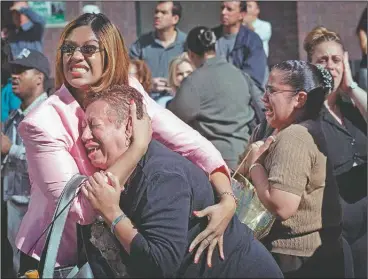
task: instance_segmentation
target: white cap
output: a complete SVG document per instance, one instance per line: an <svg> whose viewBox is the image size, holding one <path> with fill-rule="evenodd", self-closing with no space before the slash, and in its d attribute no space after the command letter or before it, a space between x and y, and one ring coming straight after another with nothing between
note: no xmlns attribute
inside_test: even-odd
<svg viewBox="0 0 368 279"><path fill-rule="evenodd" d="M82 14L89 13L93 13L97 14L100 13L100 10L98 6L94 5L85 5L83 8L82 12L84 13Z"/></svg>

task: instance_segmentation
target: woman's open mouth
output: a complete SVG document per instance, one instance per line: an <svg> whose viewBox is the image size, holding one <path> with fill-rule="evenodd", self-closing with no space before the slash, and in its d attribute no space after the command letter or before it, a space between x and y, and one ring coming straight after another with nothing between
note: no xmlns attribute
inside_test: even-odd
<svg viewBox="0 0 368 279"><path fill-rule="evenodd" d="M86 147L88 158L92 159L96 156L94 155L101 149L97 146L88 146L90 147Z"/></svg>
<svg viewBox="0 0 368 279"><path fill-rule="evenodd" d="M266 117L270 117L269 118L273 116L274 115L273 108L272 109L271 105L267 104L265 106L265 113Z"/></svg>

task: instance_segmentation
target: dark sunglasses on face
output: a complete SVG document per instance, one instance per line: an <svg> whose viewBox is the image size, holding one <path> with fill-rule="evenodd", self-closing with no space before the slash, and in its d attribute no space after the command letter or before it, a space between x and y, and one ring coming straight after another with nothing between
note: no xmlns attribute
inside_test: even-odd
<svg viewBox="0 0 368 279"><path fill-rule="evenodd" d="M64 54L70 54L68 55L74 54L75 51L78 50L83 54L86 55L91 55L96 53L102 51L102 48L99 47L94 45L86 45L79 47L77 47L73 45L67 44L65 44L60 47L60 50L63 55Z"/></svg>

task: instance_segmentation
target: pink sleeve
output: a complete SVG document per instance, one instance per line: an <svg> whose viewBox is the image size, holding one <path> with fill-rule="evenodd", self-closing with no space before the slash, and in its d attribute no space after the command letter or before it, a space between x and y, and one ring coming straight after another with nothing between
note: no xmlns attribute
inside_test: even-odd
<svg viewBox="0 0 368 279"><path fill-rule="evenodd" d="M172 150L186 157L209 174L210 174L215 170L225 167L229 177L229 170L219 151L215 148L213 144L206 139L195 130L182 121L170 111L157 104L145 91L140 83L136 79L132 78L130 80L130 86L134 87L143 95L145 103L147 107L147 111L152 120L153 137L165 145Z"/></svg>
<svg viewBox="0 0 368 279"><path fill-rule="evenodd" d="M26 154L28 165L28 170L32 186L40 189L50 204L51 202L54 210L60 195L67 183L73 175L80 172L74 159L68 150L66 139L56 139L49 135L47 131L41 129L31 120L24 120L19 126L19 132L23 140L26 150ZM72 205L69 215L72 220L81 224L88 224L94 221L96 214L89 202L82 194L79 194Z"/></svg>

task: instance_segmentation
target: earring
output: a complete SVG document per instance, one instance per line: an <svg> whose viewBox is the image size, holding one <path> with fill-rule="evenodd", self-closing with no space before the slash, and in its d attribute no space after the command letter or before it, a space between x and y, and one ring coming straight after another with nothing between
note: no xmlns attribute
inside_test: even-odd
<svg viewBox="0 0 368 279"><path fill-rule="evenodd" d="M130 138L126 138L126 143L125 141L126 147L129 147L130 146L130 142L131 142Z"/></svg>

